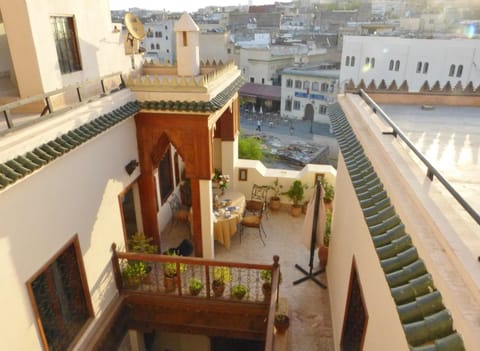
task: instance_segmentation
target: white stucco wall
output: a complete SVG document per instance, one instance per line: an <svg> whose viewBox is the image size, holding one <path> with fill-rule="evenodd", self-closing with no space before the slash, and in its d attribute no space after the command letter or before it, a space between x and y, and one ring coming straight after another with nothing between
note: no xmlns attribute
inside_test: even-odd
<svg viewBox="0 0 480 351"><path fill-rule="evenodd" d="M129 118L48 164L0 192L0 263L2 267L0 283L0 319L2 344L16 350L37 350L42 348L39 334L25 283L58 252L60 248L76 234L78 235L95 317L97 319L117 292L112 275L111 262L111 245L114 241L120 248L124 248L124 237L118 196L138 175L138 169L130 176L124 171L125 164L132 159L138 159L134 119ZM64 120L63 127L75 122L70 119L78 116L77 123L100 116L103 110L92 107L70 111ZM122 94L122 101L105 98L104 105L116 107L130 98L127 92ZM20 154L24 153L27 141L10 145L11 153L15 150ZM57 124L53 131L61 134L62 124ZM39 141L32 137L31 147ZM2 144L3 150L8 149L7 144Z"/></svg>
<svg viewBox="0 0 480 351"><path fill-rule="evenodd" d="M328 286L331 307L332 323L335 348L340 349L345 312L349 291L349 286L353 260L355 260L358 274L359 282L368 319L363 349L371 351L395 350L409 350L399 317L376 252L359 204L344 163L343 157L339 156L336 181L334 214L332 224L332 234L329 247L329 261L327 266Z"/></svg>
<svg viewBox="0 0 480 351"><path fill-rule="evenodd" d="M18 81L20 96L25 97L55 90L59 88L89 79L93 80L101 76L120 71L125 72L130 69L130 56L125 55L121 31L114 34L110 14L109 4L107 0L85 0L80 3L74 2L66 2L61 0L43 1L26 0L23 8L18 2L0 1L1 7L16 75ZM50 20L52 16L74 16L75 27L81 60L82 70L67 74L61 74Z"/></svg>
<svg viewBox="0 0 480 351"><path fill-rule="evenodd" d="M459 80L464 88L471 80L475 88L480 82L480 54L477 49L480 44L479 39L454 39L450 40L434 39L410 39L391 37L345 36L343 41L340 80L342 86L351 78L356 85L363 79L367 86L373 78L377 86L383 78L388 86L394 79L399 87L405 79L408 83L409 90L413 92L419 91L426 80L431 88L438 79L442 88L449 80L453 88ZM453 63L457 67L463 64L463 72L461 77L454 76L449 78L449 68ZM417 73L417 62L429 63L428 73ZM366 57L375 58L375 67L368 69L364 66ZM389 70L390 60L400 61L399 71ZM355 57L355 66L345 66L346 56Z"/></svg>

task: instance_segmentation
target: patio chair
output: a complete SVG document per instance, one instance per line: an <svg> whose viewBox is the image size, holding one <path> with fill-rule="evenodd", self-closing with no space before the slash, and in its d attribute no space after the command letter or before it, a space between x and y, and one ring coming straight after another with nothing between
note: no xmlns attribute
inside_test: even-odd
<svg viewBox="0 0 480 351"><path fill-rule="evenodd" d="M267 218L268 218L268 203L267 194L270 187L265 185L261 186L262 185L253 184L252 188L251 197L252 198L249 199L263 202L263 209ZM246 209L252 212L255 212L255 207L251 210L249 207L248 201L247 201Z"/></svg>
<svg viewBox="0 0 480 351"><path fill-rule="evenodd" d="M264 211L264 202L256 200L248 200L245 209L242 221L240 223L240 233L239 231L240 242L241 244L241 239L245 228L254 228L258 229L259 236L264 246L266 246L265 242L263 238L262 233L266 238L266 233L263 227L262 223L262 219Z"/></svg>
<svg viewBox="0 0 480 351"><path fill-rule="evenodd" d="M182 205L182 204L179 198L176 194L173 194L170 200L169 201L169 205L171 209L172 213L170 232L173 228L179 221L188 223L190 210L189 207Z"/></svg>

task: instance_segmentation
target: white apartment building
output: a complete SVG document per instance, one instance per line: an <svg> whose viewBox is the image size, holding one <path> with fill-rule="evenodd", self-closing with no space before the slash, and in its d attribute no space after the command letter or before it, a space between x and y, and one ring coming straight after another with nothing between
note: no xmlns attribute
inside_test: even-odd
<svg viewBox="0 0 480 351"><path fill-rule="evenodd" d="M336 97L338 85L339 70L333 69L332 65L325 64L323 65L311 65L300 67L293 67L283 70L282 77L281 102L281 115L288 118L312 120L317 122L330 123L327 115L328 105L336 101Z"/></svg>
<svg viewBox="0 0 480 351"><path fill-rule="evenodd" d="M411 39L392 37L354 36L344 36L343 43L340 78L340 84L342 89L350 79L357 86L363 79L364 85L369 86L373 81L377 88L383 80L387 88L394 82L398 88L406 81L409 92L419 92L427 82L429 89L436 85L441 88L445 87L448 82L452 89L457 86L463 89L470 83L476 88L480 83L480 53L478 49L480 45L480 41L475 39Z"/></svg>
<svg viewBox="0 0 480 351"><path fill-rule="evenodd" d="M148 23L145 24L145 29L146 35L144 39L141 43L141 45L146 51L144 58L149 61L152 60L167 64L173 64L176 59L176 48L175 50L176 42L175 35L173 31L174 25L174 20L170 19L164 19L160 21Z"/></svg>

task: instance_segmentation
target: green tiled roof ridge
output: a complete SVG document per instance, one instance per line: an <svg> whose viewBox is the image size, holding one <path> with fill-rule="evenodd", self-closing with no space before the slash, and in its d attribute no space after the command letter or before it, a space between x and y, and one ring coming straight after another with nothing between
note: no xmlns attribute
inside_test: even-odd
<svg viewBox="0 0 480 351"><path fill-rule="evenodd" d="M120 107L80 126L51 140L46 142L30 151L0 164L0 190L2 190L36 170L59 157L106 130L140 110L138 102L131 101Z"/></svg>
<svg viewBox="0 0 480 351"><path fill-rule="evenodd" d="M244 79L241 77L237 77L231 84L209 101L197 101L163 100L153 101L151 100L139 102L140 108L146 110L176 111L197 112L201 113L204 112L213 112L223 107L228 100L233 96L244 83Z"/></svg>
<svg viewBox="0 0 480 351"><path fill-rule="evenodd" d="M329 106L328 114L361 208L383 270L391 291L410 349L416 351L453 350L458 351L465 350L462 338L453 328L453 323L450 313L443 303L440 292L435 288L431 277L411 240L410 235L405 232L405 227L390 201L389 197L349 123L340 105L337 103Z"/></svg>

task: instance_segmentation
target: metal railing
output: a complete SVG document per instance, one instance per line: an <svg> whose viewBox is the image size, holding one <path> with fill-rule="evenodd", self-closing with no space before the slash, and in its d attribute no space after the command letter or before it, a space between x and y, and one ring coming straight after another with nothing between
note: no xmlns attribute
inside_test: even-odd
<svg viewBox="0 0 480 351"><path fill-rule="evenodd" d="M473 219L476 223L480 225L480 216L443 176L427 159L416 147L393 121L388 116L368 95L362 88L359 93L363 100L372 108L373 112L382 117L392 129L392 131L387 133L395 137L399 137L408 147L421 161L427 168L427 176L431 181L435 176L439 181Z"/></svg>
<svg viewBox="0 0 480 351"><path fill-rule="evenodd" d="M117 252L115 244L112 244L112 263L116 285L120 292L128 292L183 297L195 296L196 298L216 301L253 304L263 304L266 309L265 351L273 351L274 343L274 324L275 314L278 306L280 278L279 257L274 255L272 265L233 262L202 259L202 258L126 252ZM225 288L218 294L214 282L220 275L225 281ZM240 298L236 294L236 287L241 285L246 289L246 295ZM194 294L191 288L193 280L201 288L199 294ZM263 286L265 282L270 283L270 291ZM176 273L167 278L167 274L172 271Z"/></svg>
<svg viewBox="0 0 480 351"><path fill-rule="evenodd" d="M85 81L53 91L22 99L0 106L0 112L3 116L7 127L7 130L15 127L12 118L12 111L27 105L35 103L41 103L44 105L43 109L36 119L36 120L48 113L50 114L63 112L87 102L90 102L125 88L125 84L120 71L109 75L104 76L97 80L91 81ZM51 99L62 94L66 94L69 92L75 92L75 102L67 104L62 104L57 108ZM114 88L107 89L105 82L115 77L118 77L118 84L116 84ZM91 95L85 91L81 90L88 87L92 88L96 86L95 91L100 93Z"/></svg>

